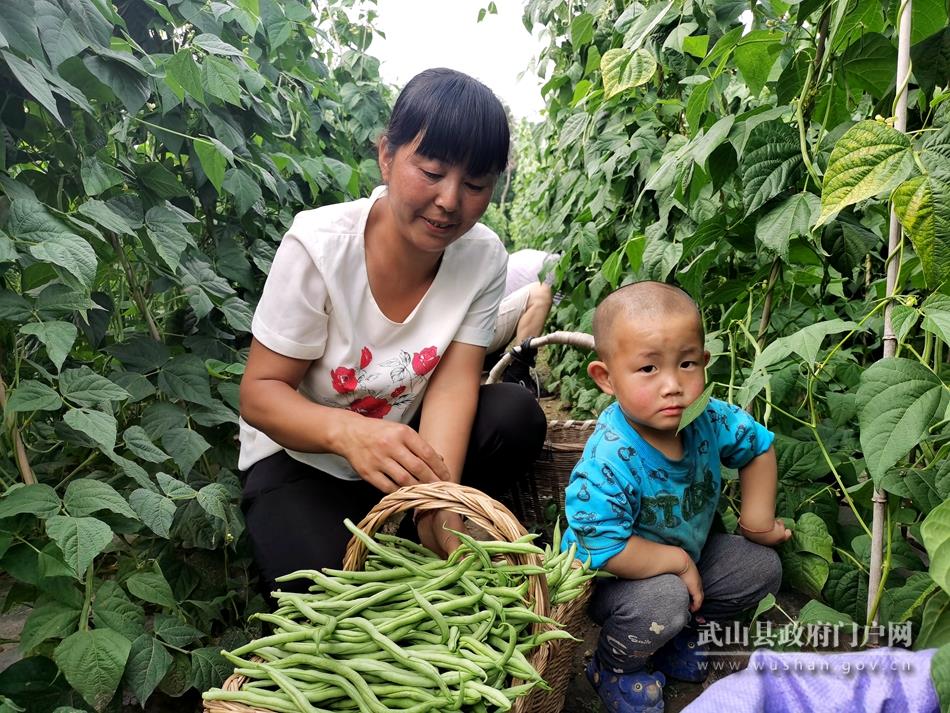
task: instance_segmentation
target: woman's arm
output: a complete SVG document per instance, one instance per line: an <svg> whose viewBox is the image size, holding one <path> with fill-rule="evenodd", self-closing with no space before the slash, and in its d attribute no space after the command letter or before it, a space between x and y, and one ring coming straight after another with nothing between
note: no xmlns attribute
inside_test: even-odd
<svg viewBox="0 0 950 713"><path fill-rule="evenodd" d="M459 342L452 342L446 350L430 380L423 402L419 433L442 457L448 470L448 480L458 483L461 478L471 430L477 405L481 371L484 362L485 348Z"/></svg>
<svg viewBox="0 0 950 713"><path fill-rule="evenodd" d="M481 370L484 360L485 348L459 342L452 342L445 352L429 383L423 402L419 433L443 458L448 473L444 479L459 483L461 479L472 426L477 405ZM461 517L448 511L427 511L427 515L417 520L417 528L421 543L438 554L449 554L460 544L448 530L464 531Z"/></svg>
<svg viewBox="0 0 950 713"><path fill-rule="evenodd" d="M332 453L343 456L362 478L384 492L391 492L401 486L419 482L435 482L449 478L448 472L439 454L407 425L367 417L345 409L315 404L296 390L312 362L284 356L268 349L254 338L240 388L240 409L242 418L250 425L260 430L284 447L303 452Z"/></svg>

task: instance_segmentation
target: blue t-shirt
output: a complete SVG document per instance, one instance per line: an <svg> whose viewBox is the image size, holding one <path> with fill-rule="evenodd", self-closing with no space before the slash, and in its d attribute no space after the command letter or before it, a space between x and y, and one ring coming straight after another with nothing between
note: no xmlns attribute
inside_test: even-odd
<svg viewBox="0 0 950 713"><path fill-rule="evenodd" d="M633 534L657 542L682 547L696 561L707 538L720 496L721 464L739 469L769 449L774 439L773 434L736 406L712 399L703 413L682 431L683 459L671 460L641 437L626 419L618 403L614 403L602 413L578 463L573 470L565 495L568 528L562 542L562 549L576 541L578 557L584 561L589 557L592 567L600 568L612 557L622 551Z"/></svg>

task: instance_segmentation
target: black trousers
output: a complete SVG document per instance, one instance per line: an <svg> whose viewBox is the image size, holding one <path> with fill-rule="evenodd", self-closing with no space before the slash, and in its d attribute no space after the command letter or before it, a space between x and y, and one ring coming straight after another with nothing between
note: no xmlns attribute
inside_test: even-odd
<svg viewBox="0 0 950 713"><path fill-rule="evenodd" d="M275 578L299 569L340 568L350 534L343 523L345 517L357 524L384 494L365 481L342 480L294 459L282 450L256 463L245 472L242 507L250 540L265 592L276 590ZM528 391L518 384L500 383L481 387L461 482L493 495L503 493L518 479L522 478L536 458L543 444L546 428L545 414ZM283 591L306 587L306 581L281 583Z"/></svg>

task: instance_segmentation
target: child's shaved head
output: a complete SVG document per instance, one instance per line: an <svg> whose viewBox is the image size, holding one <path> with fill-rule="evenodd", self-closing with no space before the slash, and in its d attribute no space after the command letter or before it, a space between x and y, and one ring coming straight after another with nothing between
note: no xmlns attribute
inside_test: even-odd
<svg viewBox="0 0 950 713"><path fill-rule="evenodd" d="M606 361L614 343L614 332L617 319L632 320L647 318L662 318L669 315L694 315L701 345L704 339L700 313L696 304L686 292L679 288L665 283L653 281L643 281L624 286L611 293L597 307L593 321L593 334L599 359Z"/></svg>

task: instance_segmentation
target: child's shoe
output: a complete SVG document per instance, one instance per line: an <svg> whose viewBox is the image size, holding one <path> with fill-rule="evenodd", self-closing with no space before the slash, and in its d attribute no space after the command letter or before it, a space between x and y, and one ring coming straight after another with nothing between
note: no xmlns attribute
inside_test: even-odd
<svg viewBox="0 0 950 713"><path fill-rule="evenodd" d="M664 675L658 672L651 674L644 670L625 674L614 673L601 665L598 657L595 653L585 670L588 679L610 713L663 713L664 705L662 689L666 681Z"/></svg>
<svg viewBox="0 0 950 713"><path fill-rule="evenodd" d="M656 652L653 658L655 667L670 677L683 681L696 683L704 681L708 675L708 665L707 646L699 643L699 631L688 625Z"/></svg>

